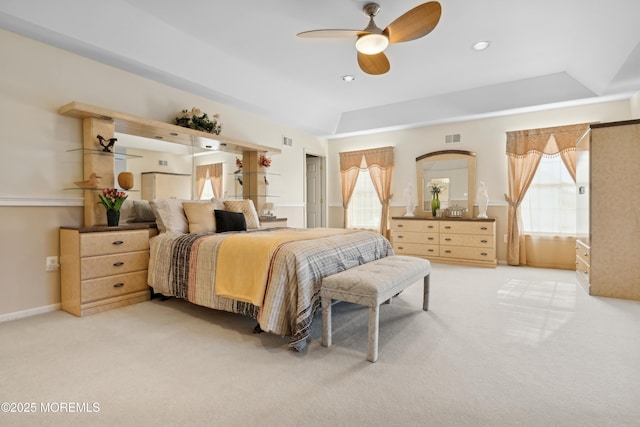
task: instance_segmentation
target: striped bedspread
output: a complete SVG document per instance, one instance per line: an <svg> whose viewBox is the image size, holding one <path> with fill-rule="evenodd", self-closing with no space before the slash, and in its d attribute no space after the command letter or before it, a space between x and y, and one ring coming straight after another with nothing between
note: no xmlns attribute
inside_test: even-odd
<svg viewBox="0 0 640 427"><path fill-rule="evenodd" d="M322 278L349 268L393 254L390 243L378 233L367 231L360 231L344 234L344 230L336 230L339 234L325 237L285 242L278 245L274 251L270 264L264 301L261 307L216 295L215 290L216 264L221 243L227 237L235 233L209 234L200 235L163 233L151 239L150 258L148 282L155 292L184 299L202 306L246 315L255 318L263 331L291 337L290 346L300 351L305 348L314 314L320 305L320 287ZM267 229L248 233L268 233L277 229Z"/></svg>

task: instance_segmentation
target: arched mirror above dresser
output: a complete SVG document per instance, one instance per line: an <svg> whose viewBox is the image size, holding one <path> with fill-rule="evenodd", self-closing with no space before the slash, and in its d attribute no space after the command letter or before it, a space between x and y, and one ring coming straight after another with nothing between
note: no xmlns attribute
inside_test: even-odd
<svg viewBox="0 0 640 427"><path fill-rule="evenodd" d="M475 192L476 156L474 152L459 150L448 150L429 153L416 158L416 170L418 194L418 217L432 216L431 200L432 196L431 188L436 184L440 189L439 199L441 212L447 209L456 210L464 217L468 218L472 217L475 198Z"/></svg>
<svg viewBox="0 0 640 427"><path fill-rule="evenodd" d="M476 156L473 152L458 150L449 150L429 153L416 158L416 174L418 194L418 208L415 217L404 216L391 218L391 239L395 254L422 257L434 262L454 264L493 267L497 266L496 247L496 222L494 218L474 218L474 211L476 180ZM439 191L440 209L433 216L432 203L432 190L435 185Z"/></svg>

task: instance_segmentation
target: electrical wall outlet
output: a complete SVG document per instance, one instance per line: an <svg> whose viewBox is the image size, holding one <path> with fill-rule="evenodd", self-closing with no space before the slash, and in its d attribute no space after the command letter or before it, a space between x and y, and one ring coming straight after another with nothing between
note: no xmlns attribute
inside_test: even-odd
<svg viewBox="0 0 640 427"><path fill-rule="evenodd" d="M49 271L54 271L60 269L59 258L58 256L50 256L46 258L46 270Z"/></svg>

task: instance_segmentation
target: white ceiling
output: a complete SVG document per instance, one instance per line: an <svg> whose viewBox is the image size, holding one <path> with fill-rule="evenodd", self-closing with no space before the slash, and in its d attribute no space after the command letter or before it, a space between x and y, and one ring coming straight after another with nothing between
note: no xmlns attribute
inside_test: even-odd
<svg viewBox="0 0 640 427"><path fill-rule="evenodd" d="M364 29L369 21L362 11L364 0L191 0L187 2L172 0L1 0L0 5L0 27L269 118L286 125L330 137L484 117L511 111L624 98L640 90L640 0L441 0L442 17L434 32L418 40L389 46L386 53L392 65L389 73L378 76L365 75L356 64L355 39L301 39L294 35L301 31L326 28ZM380 0L381 10L375 21L382 29L405 12L420 4L421 0ZM483 52L472 51L471 44L483 40L491 41L491 47ZM347 73L356 76L355 82L346 83L340 78Z"/></svg>

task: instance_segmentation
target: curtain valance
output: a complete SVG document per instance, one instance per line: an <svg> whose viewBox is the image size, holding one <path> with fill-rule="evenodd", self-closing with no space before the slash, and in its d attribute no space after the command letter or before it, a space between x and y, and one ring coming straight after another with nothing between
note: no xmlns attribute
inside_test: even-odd
<svg viewBox="0 0 640 427"><path fill-rule="evenodd" d="M340 159L340 167L341 173L353 168L362 169L373 166L377 166L381 168L386 168L394 166L394 154L393 147L384 147L380 148L339 153Z"/></svg>
<svg viewBox="0 0 640 427"><path fill-rule="evenodd" d="M577 124L564 126L534 129L513 131L507 132L507 140L506 149L507 155L524 156L533 151L541 153L545 155L554 155L568 151L575 150L576 143L578 139L589 127L590 123Z"/></svg>

